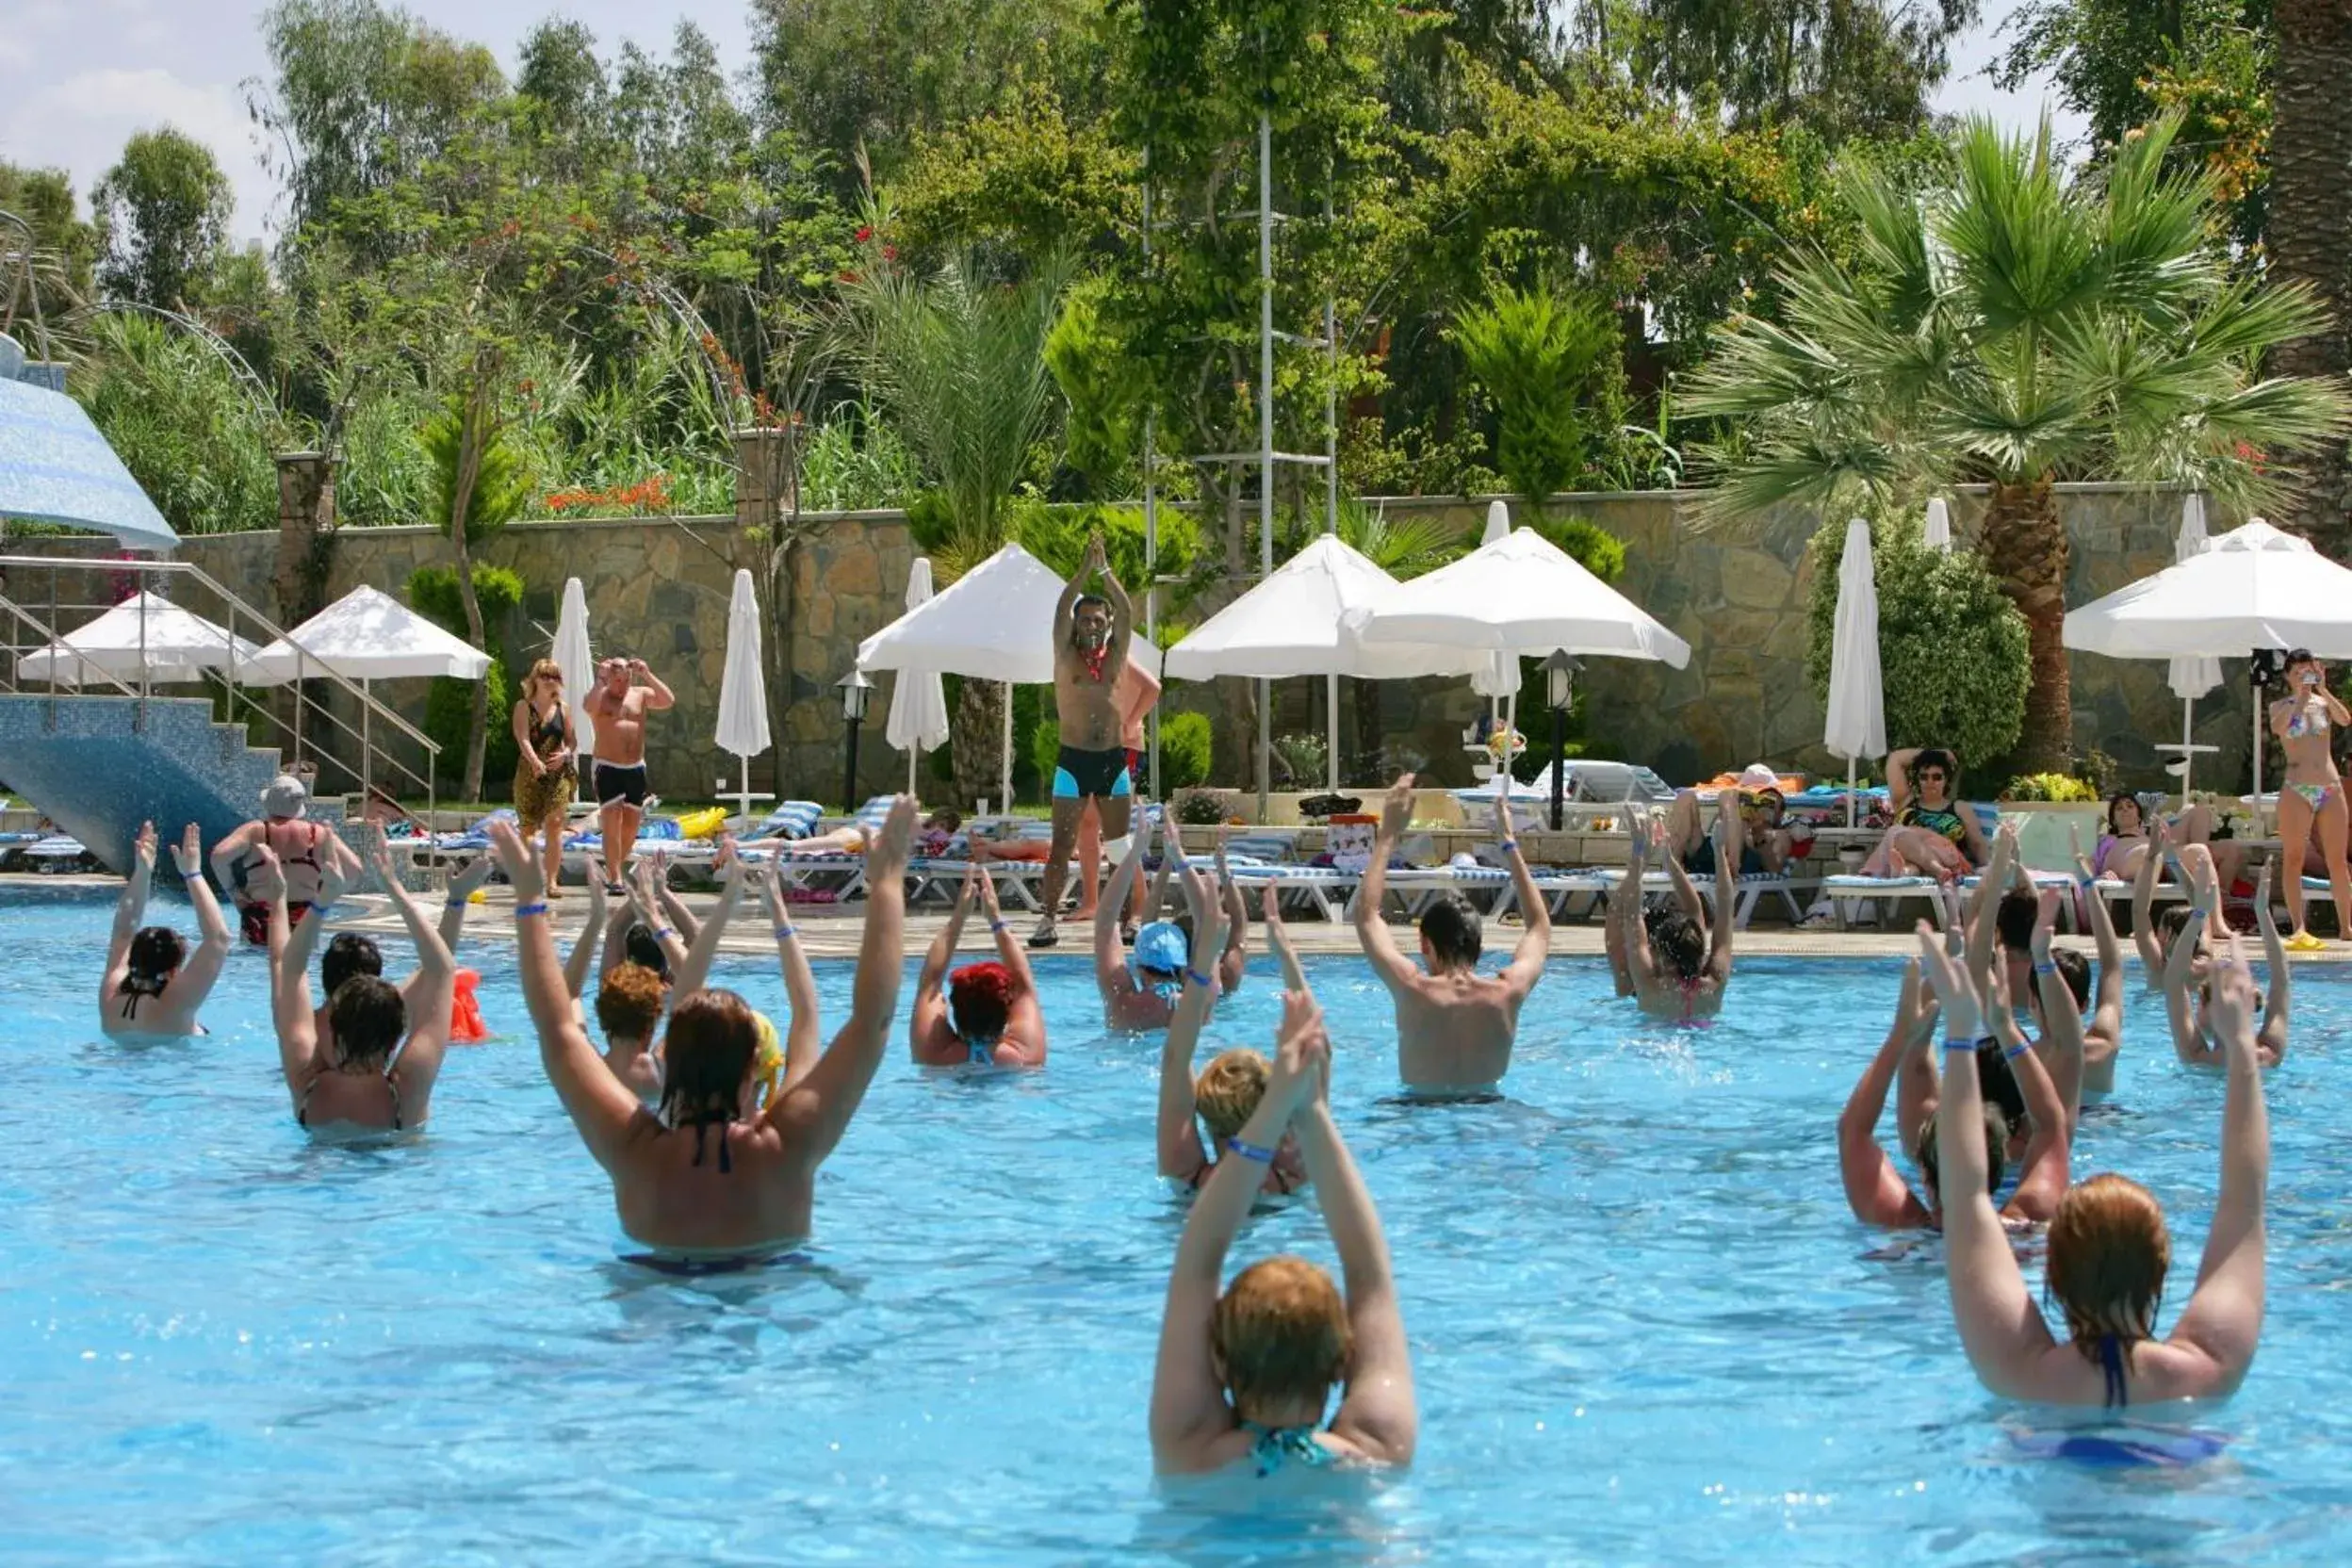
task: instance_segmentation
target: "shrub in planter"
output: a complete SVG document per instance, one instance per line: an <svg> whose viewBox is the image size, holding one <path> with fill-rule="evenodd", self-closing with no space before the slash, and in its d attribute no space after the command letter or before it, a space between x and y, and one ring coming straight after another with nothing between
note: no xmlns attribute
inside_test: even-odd
<svg viewBox="0 0 2352 1568"><path fill-rule="evenodd" d="M1217 825L1225 822L1231 809L1229 797L1222 792L1207 790L1192 789L1178 794L1173 802L1177 821L1184 825Z"/></svg>

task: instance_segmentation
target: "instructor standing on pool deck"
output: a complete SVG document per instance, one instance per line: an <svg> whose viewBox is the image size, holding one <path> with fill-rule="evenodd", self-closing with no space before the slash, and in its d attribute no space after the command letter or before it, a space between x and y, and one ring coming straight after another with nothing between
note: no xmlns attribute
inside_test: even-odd
<svg viewBox="0 0 2352 1568"><path fill-rule="evenodd" d="M613 657L599 662L596 687L585 705L596 730L594 787L600 805L599 825L605 858L612 878L606 890L610 896L622 896L648 793L644 728L646 711L671 709L674 695L642 660Z"/></svg>
<svg viewBox="0 0 2352 1568"><path fill-rule="evenodd" d="M1052 947L1058 941L1055 917L1080 819L1089 801L1097 808L1105 841L1126 835L1132 796L1118 691L1126 664L1133 629L1132 601L1108 566L1100 534L1090 537L1085 561L1057 601L1054 623L1055 695L1060 743L1053 789L1052 840L1044 876L1043 915L1028 944L1034 948ZM1099 576L1103 590L1101 596L1085 593L1086 583Z"/></svg>

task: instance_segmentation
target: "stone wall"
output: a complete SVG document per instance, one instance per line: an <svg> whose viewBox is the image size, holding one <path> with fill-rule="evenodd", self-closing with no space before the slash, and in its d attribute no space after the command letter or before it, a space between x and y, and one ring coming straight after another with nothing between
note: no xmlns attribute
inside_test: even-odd
<svg viewBox="0 0 2352 1568"><path fill-rule="evenodd" d="M1595 659L1578 683L1591 752L1650 763L1679 782L1761 759L1828 774L1844 768L1819 746L1823 712L1804 674L1810 516L1783 513L1705 532L1692 526L1690 493L1559 497L1551 510L1582 515L1625 541L1628 564L1620 587L1693 645L1688 669ZM729 587L737 564L758 570L760 542L729 517L513 524L482 547L482 560L518 571L529 591L519 647L546 646L566 577L585 580L594 647L642 655L678 692L678 709L653 722L654 788L673 798L705 798L734 764L712 744ZM833 683L849 670L857 643L899 614L914 548L902 514L811 515L791 595L792 694L776 760L754 766L753 787L834 802L841 790L843 722ZM2082 604L2170 562L2179 497L2111 486L2064 486L2060 501L2075 551L2069 602ZM2181 708L2165 688L2165 665L2078 656L2073 668L2078 748L2110 752L2135 784L2160 782L2154 742L2179 738ZM1462 681L1388 683L1380 694L1385 739L1418 751L1438 784L1469 780L1459 733L1484 707ZM340 531L326 591L330 599L365 581L400 597L413 569L448 561L440 536L425 528ZM270 610L278 536L253 532L188 539L179 552L255 605ZM2199 763L2202 777L2242 782L2248 733L2241 663L2230 663L2230 684L2199 704L2197 739L2224 748ZM864 732L858 792L876 792L905 778L905 760L880 739L890 686L882 677ZM1320 729L1322 680L1278 682L1276 731ZM1408 498L1379 502L1394 514L1437 514L1470 532L1483 525L1485 498ZM1962 546L1973 539L1984 498L1964 493L1952 508ZM422 717L422 682L379 689L414 717ZM1209 689L1177 685L1171 706L1205 710L1214 699ZM1353 752L1353 690L1343 681L1343 756ZM1531 704L1520 725L1540 743L1547 734L1545 714ZM1218 757L1218 780L1241 781L1247 760ZM188 607L218 614L197 596Z"/></svg>

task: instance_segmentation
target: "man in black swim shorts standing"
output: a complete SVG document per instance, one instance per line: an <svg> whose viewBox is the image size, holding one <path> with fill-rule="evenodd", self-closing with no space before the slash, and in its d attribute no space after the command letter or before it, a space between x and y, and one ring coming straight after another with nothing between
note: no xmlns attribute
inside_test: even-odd
<svg viewBox="0 0 2352 1568"><path fill-rule="evenodd" d="M648 794L645 742L645 715L673 707L674 695L642 660L612 657L598 662L596 686L585 704L596 731L594 787L600 806L599 822L605 863L612 878L607 887L608 896L622 896Z"/></svg>
<svg viewBox="0 0 2352 1568"><path fill-rule="evenodd" d="M1053 791L1052 840L1044 877L1042 919L1027 944L1033 948L1053 947L1058 940L1055 918L1080 821L1088 803L1096 808L1105 841L1126 835L1133 792L1122 738L1122 716L1116 697L1128 657L1134 623L1131 599L1107 564L1102 537L1091 537L1084 563L1058 599L1054 626L1055 694L1060 743ZM1086 593L1086 583L1099 577L1102 594Z"/></svg>

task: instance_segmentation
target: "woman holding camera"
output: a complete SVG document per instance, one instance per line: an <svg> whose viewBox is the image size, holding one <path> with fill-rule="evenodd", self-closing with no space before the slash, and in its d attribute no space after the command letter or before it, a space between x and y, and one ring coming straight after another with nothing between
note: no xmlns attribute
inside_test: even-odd
<svg viewBox="0 0 2352 1568"><path fill-rule="evenodd" d="M2352 869L2347 868L2346 848L2352 815L2331 750L2332 729L2352 725L2352 712L2328 689L2324 665L2304 648L2288 653L2284 677L2288 694L2270 705L2270 728L2279 740L2286 760L2285 781L2279 794L2278 814L2286 899L2295 933L2284 944L2289 952L2319 952L2327 944L2309 932L2300 874L2310 841L2316 836L2331 886L2339 938L2352 934Z"/></svg>

